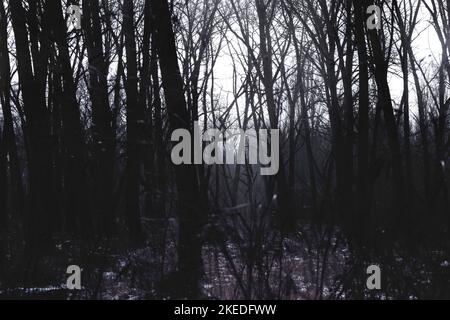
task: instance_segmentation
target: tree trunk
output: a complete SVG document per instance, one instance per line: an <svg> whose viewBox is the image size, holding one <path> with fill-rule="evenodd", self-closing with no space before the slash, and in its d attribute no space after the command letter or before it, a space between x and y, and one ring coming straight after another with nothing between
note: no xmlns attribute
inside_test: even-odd
<svg viewBox="0 0 450 320"><path fill-rule="evenodd" d="M154 138L156 146L156 165L158 169L156 171L157 185L158 193L155 210L155 214L160 217L163 217L165 213L166 190L165 163L165 148L163 138L163 127L161 103L159 74L158 69L158 58L156 34L153 29L152 33L151 50L151 65L152 87L152 95L153 99L152 103L154 111Z"/></svg>
<svg viewBox="0 0 450 320"><path fill-rule="evenodd" d="M37 52L35 47L39 48L38 37L34 30L34 26L30 26L30 38L27 33L26 20L26 13L20 1L11 1L10 7L16 45L19 81L21 85L26 121L26 138L29 144L29 151L27 157L27 162L29 174L30 209L29 216L29 244L34 248L38 248L45 242L49 242L52 232L52 216L54 212L50 209L52 200L48 195L51 189L49 181L52 173L50 154L51 154L50 139L50 129L48 113L45 97L45 87L48 59L48 43L41 43L41 51ZM32 66L30 47L34 53ZM29 46L30 39L32 41L31 46Z"/></svg>
<svg viewBox="0 0 450 320"><path fill-rule="evenodd" d="M378 102L382 109L387 129L388 142L391 153L391 159L393 171L394 181L396 187L397 199L397 204L396 211L397 217L395 218L397 227L402 226L407 230L408 226L405 207L404 178L401 152L400 145L394 113L392 101L387 74L388 70L383 51L381 46L380 37L376 30L369 30L369 37L372 47L373 52L374 74L378 90Z"/></svg>
<svg viewBox="0 0 450 320"><path fill-rule="evenodd" d="M275 101L274 92L274 86L272 64L272 49L270 33L270 21L268 21L267 12L267 7L274 2L269 1L267 4L261 0L256 0L256 6L258 17L260 48L260 53L262 61L262 82L264 87L267 104L267 109L269 117L270 129L278 129L278 112ZM283 153L280 149L279 170L277 175L278 197L280 205L281 217L280 226L284 229L288 231L295 225L294 222L295 217L293 212L294 208L292 205L288 188L288 184L285 173L285 167L283 159Z"/></svg>
<svg viewBox="0 0 450 320"><path fill-rule="evenodd" d="M112 191L113 193L114 157L114 151L113 147L115 138L112 127L112 113L110 109L109 103L107 79L108 69L103 48L102 35L102 31L100 19L100 10L98 0L83 0L83 16L82 21L85 37L89 63L89 75L90 97L92 102L93 140L95 153L94 158L94 177L95 217L99 220L100 232L103 236L107 236L111 235L112 229L111 222L114 221Z"/></svg>
<svg viewBox="0 0 450 320"><path fill-rule="evenodd" d="M13 119L11 109L11 100L10 93L11 87L10 82L11 72L8 48L7 18L3 3L0 6L0 102L2 106L3 118L2 148L4 160L5 187L7 182L7 171L9 168L10 178L10 183L12 192L7 193L11 198L11 211L16 213L17 217L22 218L23 208L23 190L20 167L14 129ZM0 210L5 209L3 206Z"/></svg>
<svg viewBox="0 0 450 320"><path fill-rule="evenodd" d="M361 237L363 237L366 229L370 223L370 201L368 183L369 185L369 83L368 62L365 30L366 22L365 15L367 4L365 0L353 1L355 13L355 35L358 52L359 70L359 86L358 139L358 180L357 184L358 188L358 207L356 219L356 223L359 227Z"/></svg>
<svg viewBox="0 0 450 320"><path fill-rule="evenodd" d="M67 40L67 29L61 4L58 0L55 4L48 1L46 3L47 18L50 24L51 33L57 46L57 63L59 72L55 81L62 79L61 95L63 128L63 139L65 147L65 163L64 184L67 201L65 201L66 219L66 227L69 232L76 233L82 232L87 236L89 229L88 216L88 209L83 200L88 196L85 191L87 186L84 168L85 160L85 150L80 115L80 111L76 95L76 87L74 82Z"/></svg>
<svg viewBox="0 0 450 320"><path fill-rule="evenodd" d="M178 266L178 270L184 282L179 284L179 295L191 298L197 298L200 292L199 283L201 275L201 250L202 246L199 235L204 213L203 214L199 197L199 187L195 167L191 165L182 165L175 168L176 183L178 191L179 219ZM161 72L171 131L182 128L189 130L191 126L190 114L186 107L186 103L184 95L182 78L179 70L174 35L171 22L171 16L167 0L153 0L153 16L157 32L157 40Z"/></svg>
<svg viewBox="0 0 450 320"><path fill-rule="evenodd" d="M125 219L133 242L136 244L139 240L141 236L140 225L140 205L139 201L140 187L141 156L140 155L142 141L143 137L141 132L144 125L144 112L142 106L138 103L137 66L136 47L136 43L134 31L134 9L133 0L124 0L124 22L123 29L125 37L126 61L127 76L125 85L125 89L127 98L127 141L126 188L127 192L126 197L126 214Z"/></svg>

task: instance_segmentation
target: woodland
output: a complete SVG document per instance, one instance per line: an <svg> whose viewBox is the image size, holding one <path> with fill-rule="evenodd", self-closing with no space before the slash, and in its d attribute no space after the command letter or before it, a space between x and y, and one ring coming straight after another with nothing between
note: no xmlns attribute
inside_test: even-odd
<svg viewBox="0 0 450 320"><path fill-rule="evenodd" d="M0 298L115 299L425 299L450 299L449 121L450 93L450 0L61 0L1 0L0 11ZM276 175L262 176L259 164L173 164L171 134L178 129L194 132L194 123L200 123L200 130L279 130L279 169ZM69 264L82 267L82 290L70 291L65 286ZM379 264L382 274L382 289L373 291L366 288L367 266ZM379 28L367 28L374 13L367 10L372 5L380 7ZM72 7L80 7L80 29L74 25Z"/></svg>

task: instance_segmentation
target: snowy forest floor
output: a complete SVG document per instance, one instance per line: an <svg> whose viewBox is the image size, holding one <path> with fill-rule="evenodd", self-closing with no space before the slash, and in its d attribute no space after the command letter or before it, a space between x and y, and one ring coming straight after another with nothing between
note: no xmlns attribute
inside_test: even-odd
<svg viewBox="0 0 450 320"><path fill-rule="evenodd" d="M268 243L257 248L250 245L231 241L205 244L203 248L203 263L204 277L201 285L204 299L286 299L290 300L321 299L419 299L428 298L435 299L450 298L450 259L448 248L438 247L411 254L395 245L381 254L358 256L350 250L347 243L336 229L320 232L309 226L291 236L274 243ZM181 298L174 295L174 291L182 277L176 273L176 242L170 240L163 253L149 242L145 248L113 251L100 246L90 252L90 256L79 263L82 268L82 291L67 291L65 282L68 276L65 272L68 260L75 264L80 254L79 245L66 241L56 246L55 251L40 259L35 271L39 276L39 284L14 286L5 281L0 283L0 299L100 299L109 300L164 299ZM366 290L366 267L372 264L378 264L382 271L382 290L370 291Z"/></svg>

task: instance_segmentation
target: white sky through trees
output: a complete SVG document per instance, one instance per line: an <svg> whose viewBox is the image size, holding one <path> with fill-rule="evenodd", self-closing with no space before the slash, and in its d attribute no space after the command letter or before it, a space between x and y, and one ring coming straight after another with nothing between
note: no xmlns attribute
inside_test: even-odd
<svg viewBox="0 0 450 320"><path fill-rule="evenodd" d="M245 50L245 46L236 38L235 33L239 34L240 30L230 10L228 0L221 0L218 11L229 16L228 26L223 23L220 31L215 31L214 40L219 45L219 39L223 37L217 60L214 69L214 79L215 83L214 98L222 107L228 106L234 101L233 86L233 65L231 56L235 58L237 77L237 88L242 84L241 80L245 78L245 73L236 54L236 50ZM419 61L428 79L435 78L439 66L441 62L441 45L432 23L431 16L423 3L420 9L418 22L415 28L413 40L411 44L417 61ZM394 45L389 66L389 85L391 89L391 94L398 109L403 92L403 77L396 49ZM413 116L417 114L415 88L412 76L410 73L410 103ZM117 55L110 65L110 78L114 79L117 69ZM256 52L258 44L258 34L257 25L252 25L253 31L252 35ZM10 47L14 55L14 40L11 26L9 26L10 32ZM183 50L182 34L177 32L179 51ZM285 64L289 67L294 67L295 59L286 59ZM16 84L18 80L16 71L12 78L12 83ZM10 56L12 68L16 69L14 57ZM247 0L237 0L236 4L242 4L248 2ZM395 33L396 40L400 43L398 29ZM422 87L425 83L419 71L419 76ZM142 25L137 25L137 32L141 33ZM8 7L8 1L3 0L4 6ZM243 96L238 101L242 107ZM399 1L400 6L404 5L405 1ZM282 23L283 17L275 20ZM357 63L357 55L355 51L355 63ZM389 8L385 7L383 11L388 12ZM126 62L125 52L122 60ZM413 0L413 5L417 4L417 0ZM274 60L274 69L278 66ZM181 61L183 59L182 55L178 55ZM179 70L183 70L181 62ZM233 33L229 28L234 29ZM297 27L301 27L299 22ZM341 32L346 31L342 28Z"/></svg>
<svg viewBox="0 0 450 320"><path fill-rule="evenodd" d="M418 17L418 22L414 30L413 40L411 43L416 59L421 65L428 78L434 78L441 63L441 45L435 30L432 24L432 20L430 14L422 2ZM224 105L228 106L234 100L233 89L233 68L232 55L235 59L238 74L237 77L238 81L245 78L245 73L242 69L234 49L239 48L246 50L244 46L229 29L226 32L226 39L231 43L222 45L218 59L214 69L214 76L216 89L215 94L220 101ZM391 89L391 94L398 109L403 93L403 77L396 47L394 45L389 66L389 85ZM412 116L417 116L415 88L412 74L409 75L410 87L410 104ZM239 27L235 24L230 24L235 32L239 33ZM397 29L394 36L397 42L400 43L399 34ZM419 70L418 72L422 87L425 83ZM257 30L255 30L254 38L257 43L258 38ZM357 55L355 51L354 59L357 64ZM417 0L412 3L416 6ZM388 11L387 6L383 11ZM244 3L240 0L236 3ZM400 1L400 7L404 2ZM273 68L276 69L276 61ZM223 1L224 5L228 0ZM217 34L217 39L221 36ZM342 28L341 32L346 31ZM293 58L292 62L296 63ZM240 100L244 100L241 96Z"/></svg>

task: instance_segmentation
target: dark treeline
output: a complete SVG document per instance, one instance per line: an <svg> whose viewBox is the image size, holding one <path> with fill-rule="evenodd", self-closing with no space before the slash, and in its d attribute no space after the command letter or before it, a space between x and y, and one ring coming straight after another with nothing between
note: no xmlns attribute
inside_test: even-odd
<svg viewBox="0 0 450 320"><path fill-rule="evenodd" d="M104 275L112 270L116 281L127 281L130 288L142 290L147 298L175 297L260 298L332 298L373 296L364 290L366 264L377 263L382 267L386 289L376 294L392 297L450 297L450 211L449 207L450 1L427 0L237 0L92 0L88 1L10 0L0 3L0 290L63 284L67 265L74 264L84 267L85 297L102 298L115 289ZM256 165L176 165L171 164L172 131L182 128L194 131L194 122L200 122L203 132L209 128L280 129L280 170L275 177L261 177ZM381 8L380 29L369 28L367 8L374 4ZM69 5L82 7L81 29L70 23Z"/></svg>

